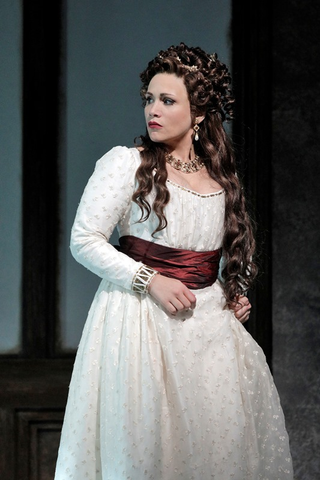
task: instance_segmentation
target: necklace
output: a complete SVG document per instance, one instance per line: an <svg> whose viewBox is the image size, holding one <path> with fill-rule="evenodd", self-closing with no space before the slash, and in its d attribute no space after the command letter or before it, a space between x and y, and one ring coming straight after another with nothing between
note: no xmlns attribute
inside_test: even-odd
<svg viewBox="0 0 320 480"><path fill-rule="evenodd" d="M200 157L196 155L194 159L188 162L184 162L181 160L174 157L170 154L169 153L165 153L165 158L167 163L171 165L174 169L179 170L184 173L193 173L199 171L202 167L203 169L204 163L198 158Z"/></svg>

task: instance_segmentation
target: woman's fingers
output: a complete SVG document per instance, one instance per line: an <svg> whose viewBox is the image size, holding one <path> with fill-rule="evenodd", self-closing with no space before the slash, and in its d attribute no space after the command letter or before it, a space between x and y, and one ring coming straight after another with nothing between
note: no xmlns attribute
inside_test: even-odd
<svg viewBox="0 0 320 480"><path fill-rule="evenodd" d="M153 278L149 287L149 293L172 315L178 312L195 308L196 304L196 296L183 284L178 280L172 279L158 274Z"/></svg>
<svg viewBox="0 0 320 480"><path fill-rule="evenodd" d="M250 311L247 311L247 312L240 317L239 318L236 314L236 318L242 323L244 323L249 319L250 313Z"/></svg>
<svg viewBox="0 0 320 480"><path fill-rule="evenodd" d="M249 318L251 309L251 304L246 296L239 296L232 305L231 308L233 310L235 315L238 320L242 323L246 322Z"/></svg>
<svg viewBox="0 0 320 480"><path fill-rule="evenodd" d="M188 290L187 292L184 291L179 293L175 292L172 297L171 302L171 303L175 308L176 312L187 311L191 309L194 309L196 305L196 299L194 295ZM189 291L192 295L187 295Z"/></svg>
<svg viewBox="0 0 320 480"><path fill-rule="evenodd" d="M180 312L195 308L196 304L196 298L192 291L191 291L181 282L179 280L173 279L157 274L152 280L149 289L150 295L154 297L170 315L174 315ZM242 323L246 322L249 318L251 307L249 300L246 296L242 295L236 298L230 308L234 311L234 314L238 320Z"/></svg>
<svg viewBox="0 0 320 480"><path fill-rule="evenodd" d="M189 303L188 309L189 308L194 309L196 306L196 296L186 287L185 286L186 291L185 289L184 294L187 299Z"/></svg>
<svg viewBox="0 0 320 480"><path fill-rule="evenodd" d="M180 311L189 309L189 307L185 304L181 302L178 298L174 297L168 302L171 304L174 309L173 313L175 313L180 312ZM189 302L188 302L189 304L191 303Z"/></svg>

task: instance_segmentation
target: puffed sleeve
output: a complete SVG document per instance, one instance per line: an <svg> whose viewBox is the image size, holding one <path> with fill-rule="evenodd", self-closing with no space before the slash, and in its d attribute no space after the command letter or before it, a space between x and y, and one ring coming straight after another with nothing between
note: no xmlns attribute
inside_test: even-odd
<svg viewBox="0 0 320 480"><path fill-rule="evenodd" d="M134 190L135 174L138 162L131 150L125 147L115 147L97 161L95 169L87 184L78 207L71 233L70 250L76 260L97 275L127 289L131 289L134 276L142 264L117 251L109 242L110 237L115 227L124 216L130 207Z"/></svg>

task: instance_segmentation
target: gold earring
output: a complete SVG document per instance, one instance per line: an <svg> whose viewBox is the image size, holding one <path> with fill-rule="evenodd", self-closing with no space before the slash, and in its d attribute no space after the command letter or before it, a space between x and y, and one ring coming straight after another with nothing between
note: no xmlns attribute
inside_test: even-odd
<svg viewBox="0 0 320 480"><path fill-rule="evenodd" d="M200 129L198 124L196 120L196 123L193 128L195 133L194 140L197 141L199 140L199 133L198 135L199 129Z"/></svg>

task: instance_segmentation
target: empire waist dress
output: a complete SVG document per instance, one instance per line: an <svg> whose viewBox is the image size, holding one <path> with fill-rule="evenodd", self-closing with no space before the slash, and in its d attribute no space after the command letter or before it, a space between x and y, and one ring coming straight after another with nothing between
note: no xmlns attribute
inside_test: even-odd
<svg viewBox="0 0 320 480"><path fill-rule="evenodd" d="M102 278L88 315L78 350L71 381L56 470L55 480L210 480L293 480L288 438L278 395L262 350L226 305L220 281L201 289L194 290L197 300L195 310L172 317L149 295L132 292L132 280L142 264L115 249L108 241L116 226L120 237L130 235L170 247L204 252L219 249L222 243L224 223L225 196L223 191L201 195L167 180L170 197L165 213L168 223L167 227L153 238L151 234L159 223L153 212L147 221L139 222L141 214L139 207L131 201L136 186L135 174L141 160L137 148L115 147L98 161L80 202L72 230L71 251L78 261ZM151 192L149 202L154 200Z"/></svg>

